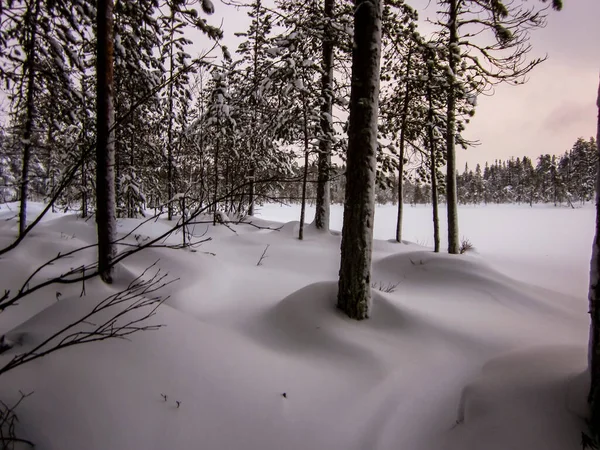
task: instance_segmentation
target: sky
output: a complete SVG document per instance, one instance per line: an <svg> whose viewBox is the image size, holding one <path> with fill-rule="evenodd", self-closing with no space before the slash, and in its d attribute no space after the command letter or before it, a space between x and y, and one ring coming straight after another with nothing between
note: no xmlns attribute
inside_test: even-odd
<svg viewBox="0 0 600 450"><path fill-rule="evenodd" d="M515 86L497 86L493 96L479 96L475 117L468 126L465 135L468 139L479 141L480 145L466 150L457 149L457 165L461 171L466 162L473 169L477 163L483 165L498 159L527 156L535 159L542 153L561 154L570 149L578 137L588 138L596 135L597 110L595 106L600 72L600 0L565 0L562 12L550 11L546 28L533 31L531 38L533 57L549 56L546 61L534 69L525 85ZM233 34L246 30L249 22L246 12L220 2L215 2L215 14L208 18L210 24L217 26L222 25L224 32L224 44L235 50L240 40ZM426 24L426 19L435 17L437 6L435 0L406 0L408 4L418 10L424 33L432 27ZM207 38L199 33L192 37L197 48L203 48ZM526 0L527 5L542 4L536 0Z"/></svg>
<svg viewBox="0 0 600 450"><path fill-rule="evenodd" d="M543 153L561 154L570 149L578 137L588 138L596 135L597 110L595 106L600 70L600 0L565 0L562 12L549 11L548 24L544 29L535 30L531 35L532 57L549 56L546 61L534 69L525 85L515 86L497 86L493 96L479 96L476 114L464 135L469 139L479 141L480 145L467 150L457 149L457 162L460 169L467 163L472 167L499 159L527 156L535 158ZM216 14L208 20L217 26L222 21L225 36L224 42L234 51L239 41L233 34L245 30L249 22L245 12L219 2L215 4ZM408 4L418 10L422 22L435 16L436 2L425 0L407 0ZM533 0L527 0L532 7L537 3Z"/></svg>

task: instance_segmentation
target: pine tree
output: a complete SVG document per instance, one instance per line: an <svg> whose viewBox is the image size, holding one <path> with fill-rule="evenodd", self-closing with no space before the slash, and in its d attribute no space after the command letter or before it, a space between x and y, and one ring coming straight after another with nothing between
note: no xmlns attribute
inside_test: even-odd
<svg viewBox="0 0 600 450"><path fill-rule="evenodd" d="M419 101L422 94L423 84L418 65L423 58L421 53L423 46L422 40L416 30L417 13L411 8L402 2L387 1L384 5L382 20L383 32L383 60L381 76L383 82L380 113L382 117L380 127L383 137L392 141L398 152L397 218L396 235L396 242L402 242L403 193L404 167L407 160L407 141L414 141L424 123L416 118L414 102Z"/></svg>
<svg viewBox="0 0 600 450"><path fill-rule="evenodd" d="M436 63L436 49L432 46L428 48L427 67L427 85L426 89L427 107L427 143L429 148L431 191L433 219L434 237L434 252L439 253L440 247L438 201L438 141L439 135L436 137L438 127L435 114L436 108L434 104L434 88L437 84L434 75L434 66Z"/></svg>
<svg viewBox="0 0 600 450"><path fill-rule="evenodd" d="M151 147L156 130L160 130L160 105L158 95L153 93L160 82L164 71L160 61L156 56L160 46L162 31L154 17L157 7L156 0L145 0L136 2L118 2L115 6L115 50L114 55L115 77L115 113L117 117L127 116L127 120L115 129L117 212L118 216L136 217L143 214L145 199L144 167L163 165L159 154ZM144 161L143 166L137 161ZM135 109L130 111L135 104Z"/></svg>
<svg viewBox="0 0 600 450"><path fill-rule="evenodd" d="M114 94L113 41L113 0L98 0L96 30L97 37L96 66L97 85L96 90L97 114L96 173L96 218L98 237L98 271L102 279L107 283L111 283L113 274L112 260L115 254L116 220L115 180L114 169L115 156L114 137L114 109L113 102Z"/></svg>
<svg viewBox="0 0 600 450"><path fill-rule="evenodd" d="M323 0L324 26L322 44L322 48L321 106L320 128L318 162L318 178L316 198L316 204L314 224L317 229L329 231L331 193L330 180L332 146L333 132L333 110L334 96L333 89L334 67L334 42L335 38L333 25L335 0Z"/></svg>
<svg viewBox="0 0 600 450"><path fill-rule="evenodd" d="M220 198L225 192L226 187L219 186L224 170L222 160L228 161L228 153L223 154L227 148L225 144L230 139L233 134L231 131L235 124L231 116L229 84L229 78L226 70L218 67L213 69L211 74L212 78L211 83L212 84L210 98L205 118L205 130L211 133L211 141L213 152L213 161L212 174L213 178L212 197L213 225L215 225L219 219L219 210Z"/></svg>
<svg viewBox="0 0 600 450"><path fill-rule="evenodd" d="M165 31L161 49L161 59L163 66L167 67L165 75L168 81L167 89L164 95L165 105L166 140L165 144L167 172L166 176L168 220L172 220L174 212L174 197L177 191L176 178L177 168L174 164L175 152L175 141L179 140L185 126L177 121L178 112L184 105L178 102L182 99L185 104L189 98L188 86L189 78L190 55L186 51L186 47L194 43L185 36L185 31L194 28L198 29L210 38L215 40L222 37L222 30L208 25L204 19L199 18L199 13L193 6L199 3L206 14L211 14L215 11L211 0L193 1L187 2L180 0L166 0L161 9L167 14L160 17L159 21Z"/></svg>
<svg viewBox="0 0 600 450"><path fill-rule="evenodd" d="M243 112L237 125L245 137L245 147L243 151L247 158L247 176L249 180L248 195L248 215L254 215L256 196L256 190L255 179L260 173L259 167L273 150L274 136L272 124L272 118L276 116L276 112L272 106L269 89L269 72L273 59L270 52L272 52L271 32L273 25L273 17L263 5L261 0L255 0L249 7L248 15L252 20L247 31L236 35L248 38L239 45L237 52L241 57L241 65L240 72L244 74L246 86L240 85L240 104L239 109Z"/></svg>
<svg viewBox="0 0 600 450"><path fill-rule="evenodd" d="M317 84L320 78L318 63L311 58L318 50L321 43L307 25L313 17L318 18L321 12L316 2L304 3L304 9L290 20L285 19L278 25L286 27L283 33L273 38L274 52L278 58L270 74L273 86L277 86L284 97L279 97L279 108L285 111L286 118L281 118L278 126L284 143L301 146L304 160L299 233L299 239L303 239L306 198L307 200L310 156L318 151L321 118L320 91ZM292 4L284 3L283 10L295 10Z"/></svg>
<svg viewBox="0 0 600 450"><path fill-rule="evenodd" d="M382 5L380 1L355 0L354 44L352 68L352 86L350 104L349 138L348 142L346 178L346 190L341 249L341 258L337 306L351 318L359 320L368 318L370 313L371 294L370 290L372 241L373 237L374 197L377 143L377 128L381 43L381 27Z"/></svg>
<svg viewBox="0 0 600 450"><path fill-rule="evenodd" d="M500 1L486 2L450 0L438 0L439 4L446 7L442 18L438 23L443 29L441 35L447 49L448 67L447 134L446 139L447 167L446 185L448 224L448 253L457 254L459 250L459 241L455 158L456 134L460 127L457 121L458 102L461 97L469 101L473 90L480 92L499 82L506 82L518 84L524 82L524 76L543 60L535 59L527 62L526 57L531 48L528 42L528 29L544 26L544 16L539 12L520 8L516 5ZM484 38L484 32L488 32L490 39L486 42ZM477 40L469 38L479 36Z"/></svg>

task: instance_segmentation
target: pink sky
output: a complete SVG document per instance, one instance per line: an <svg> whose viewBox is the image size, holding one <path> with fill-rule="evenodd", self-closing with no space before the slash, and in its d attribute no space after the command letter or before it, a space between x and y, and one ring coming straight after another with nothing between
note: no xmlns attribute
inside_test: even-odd
<svg viewBox="0 0 600 450"><path fill-rule="evenodd" d="M597 110L595 106L600 70L600 0L564 0L564 9L560 12L550 11L547 27L532 33L533 56L548 55L548 59L531 73L528 84L520 86L499 86L492 97L479 96L476 114L466 132L467 137L481 142L480 146L466 150L458 150L458 166L461 170L466 161L472 168L477 163L526 155L534 158L543 153L560 154L569 149L579 136L587 138L596 135ZM424 6L420 11L421 19L435 14L436 6L434 0L427 8L428 0L407 0L414 7ZM529 5L535 5L534 1L528 0Z"/></svg>
<svg viewBox="0 0 600 450"><path fill-rule="evenodd" d="M565 5L562 12L550 11L547 27L532 34L533 57L548 55L548 60L534 70L529 77L529 83L521 86L499 86L492 97L479 96L476 114L466 132L467 138L480 141L481 145L467 150L458 150L458 167L462 170L466 161L473 169L476 163L526 155L535 158L541 153L560 154L569 149L579 136L587 138L595 135L597 111L595 105L600 69L600 0L564 0ZM226 37L225 41L235 50L238 40L233 38L233 33L245 30L249 22L244 11L237 12L233 7L217 3L215 15L208 20L217 25L222 19ZM410 5L418 9L422 20L434 16L437 6L435 0L406 0ZM529 5L536 6L536 1L528 0Z"/></svg>

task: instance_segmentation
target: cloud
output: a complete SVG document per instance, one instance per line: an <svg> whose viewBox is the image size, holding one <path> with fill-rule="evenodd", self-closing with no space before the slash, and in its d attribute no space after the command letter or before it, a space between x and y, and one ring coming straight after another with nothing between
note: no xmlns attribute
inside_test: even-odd
<svg viewBox="0 0 600 450"><path fill-rule="evenodd" d="M570 101L563 101L552 110L543 120L540 126L541 131L557 134L575 129L583 129L590 123L590 117L593 117L595 108L594 102L579 103Z"/></svg>

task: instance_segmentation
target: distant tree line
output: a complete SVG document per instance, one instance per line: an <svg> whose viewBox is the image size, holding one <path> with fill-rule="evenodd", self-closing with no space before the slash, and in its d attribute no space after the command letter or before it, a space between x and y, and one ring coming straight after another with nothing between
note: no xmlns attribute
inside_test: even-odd
<svg viewBox="0 0 600 450"><path fill-rule="evenodd" d="M592 200L595 192L596 170L598 162L595 139L591 138L587 141L580 137L570 150L560 156L545 154L539 156L535 165L531 158L526 157L494 162L490 165L486 164L483 170L478 164L474 171L465 166L464 172L457 176L459 202L465 204L498 203L553 203L553 205L582 203Z"/></svg>
<svg viewBox="0 0 600 450"><path fill-rule="evenodd" d="M503 204L510 203L523 204L550 203L556 205L569 205L573 206L593 200L595 192L596 170L598 159L596 148L596 141L593 137L588 140L581 138L577 139L572 148L560 156L547 154L540 155L535 161L526 156L502 161L497 159L491 164L486 163L483 169L478 163L473 171L467 164L462 174L457 174L458 200L460 204ZM405 179L403 183L403 200L405 204L431 204L431 183L410 175L410 171L405 171ZM275 186L265 197L271 201L287 203L300 203L302 198L302 182L299 180ZM398 178L393 173L379 180L376 188L375 199L378 204L397 204ZM344 204L345 179L344 175L345 165L334 165L331 172L331 204ZM309 181L306 192L306 199L312 203L316 198L317 182L317 165L310 165L307 172ZM437 189L440 203L445 201L445 182L441 178ZM301 177L304 167L296 167L293 172L297 177Z"/></svg>

